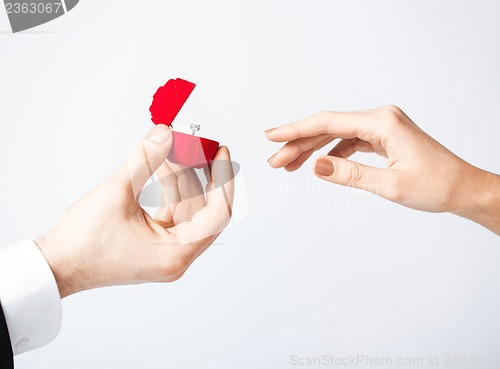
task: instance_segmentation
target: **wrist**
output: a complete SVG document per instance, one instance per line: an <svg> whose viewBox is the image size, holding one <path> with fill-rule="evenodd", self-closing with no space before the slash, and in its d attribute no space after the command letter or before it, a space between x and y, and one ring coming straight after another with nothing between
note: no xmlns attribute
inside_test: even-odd
<svg viewBox="0 0 500 369"><path fill-rule="evenodd" d="M61 299L66 297L76 292L73 287L74 278L71 271L70 263L64 262L60 256L59 250L54 245L49 235L42 235L34 241L41 251L47 261L56 281Z"/></svg>
<svg viewBox="0 0 500 369"><path fill-rule="evenodd" d="M480 169L467 163L467 167L461 175L461 182L457 186L454 206L449 212L468 219L482 225L500 235L500 176Z"/></svg>

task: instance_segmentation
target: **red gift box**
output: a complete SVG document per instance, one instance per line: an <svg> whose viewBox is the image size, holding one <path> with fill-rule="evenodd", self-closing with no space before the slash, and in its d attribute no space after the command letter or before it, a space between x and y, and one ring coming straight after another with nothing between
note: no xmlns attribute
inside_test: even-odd
<svg viewBox="0 0 500 369"><path fill-rule="evenodd" d="M173 144L168 157L168 161L187 167L202 168L208 165L214 157L219 146L218 142L205 138L173 131ZM188 98L194 89L196 85L191 82L179 78L175 79L170 79L164 86L160 87L154 95L152 104L150 108L153 123L158 124L164 124L170 127L173 121Z"/></svg>

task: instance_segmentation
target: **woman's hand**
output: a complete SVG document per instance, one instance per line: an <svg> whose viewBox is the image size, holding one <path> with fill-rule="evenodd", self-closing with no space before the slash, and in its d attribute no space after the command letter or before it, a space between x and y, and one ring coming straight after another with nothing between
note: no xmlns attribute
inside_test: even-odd
<svg viewBox="0 0 500 369"><path fill-rule="evenodd" d="M268 139L275 142L287 142L284 146L268 160L273 168L283 168L290 171L296 170L317 150L327 145L336 139L341 139L326 156L322 156L317 159L314 168L315 174L322 179L338 184L367 190L385 198L411 208L431 212L449 212L466 217L483 225L499 234L500 230L500 176L476 168L455 155L419 128L402 110L395 106L387 106L373 110L354 112L322 112L294 123L267 130L265 134ZM374 152L387 158L387 168L378 168L347 160L356 151L365 152Z"/></svg>
<svg viewBox="0 0 500 369"><path fill-rule="evenodd" d="M193 261L210 246L230 221L233 199L233 171L228 149L224 146L218 149L210 170L206 171L208 179L206 197L200 182L193 169L181 167L165 161L173 141L170 128L158 124L131 154L128 160L109 178L70 207L55 227L36 241L53 271L62 297L84 290L105 286L149 282L171 282L181 277ZM138 198L145 183L156 171L162 183L164 196L163 205L154 220L139 205Z"/></svg>

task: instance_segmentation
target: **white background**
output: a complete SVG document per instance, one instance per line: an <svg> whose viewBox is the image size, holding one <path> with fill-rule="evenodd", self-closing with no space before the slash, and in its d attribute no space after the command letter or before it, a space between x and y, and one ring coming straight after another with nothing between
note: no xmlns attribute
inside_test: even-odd
<svg viewBox="0 0 500 369"><path fill-rule="evenodd" d="M396 357L456 354L500 354L500 242L497 236L477 225L451 215L419 213L358 191L342 189L320 181L312 175L311 161L296 173L272 170L265 161L279 146L265 141L262 130L323 110L365 109L390 103L400 105L423 129L470 163L500 173L499 119L500 93L500 2L496 1L118 1L82 0L76 8L63 17L22 34L12 34L4 11L0 12L0 244L7 245L25 238L34 238L52 226L70 203L102 180L125 159L129 151L152 126L148 109L155 89L172 77L181 77L199 84L178 118L177 129L194 121L203 125L201 133L231 147L233 159L242 165L238 200L239 218L176 284L105 288L79 294L63 300L64 318L61 334L51 345L15 358L18 368L179 368L291 368L289 356L358 355ZM368 163L384 165L384 161L368 156L356 157Z"/></svg>

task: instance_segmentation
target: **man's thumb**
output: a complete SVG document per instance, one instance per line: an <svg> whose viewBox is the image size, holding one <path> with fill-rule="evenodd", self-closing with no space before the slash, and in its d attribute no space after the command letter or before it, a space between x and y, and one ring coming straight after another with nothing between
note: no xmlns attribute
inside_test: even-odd
<svg viewBox="0 0 500 369"><path fill-rule="evenodd" d="M126 186L131 185L135 197L137 198L148 179L152 176L160 166L166 159L172 145L172 132L168 126L160 124L155 126L141 142L139 145L134 148L126 162L121 166L117 173L119 182Z"/></svg>
<svg viewBox="0 0 500 369"><path fill-rule="evenodd" d="M317 176L327 181L341 185L357 188L369 191L383 196L384 187L387 183L387 177L390 173L385 169L368 166L342 158L331 156L322 156L315 161L314 171Z"/></svg>

